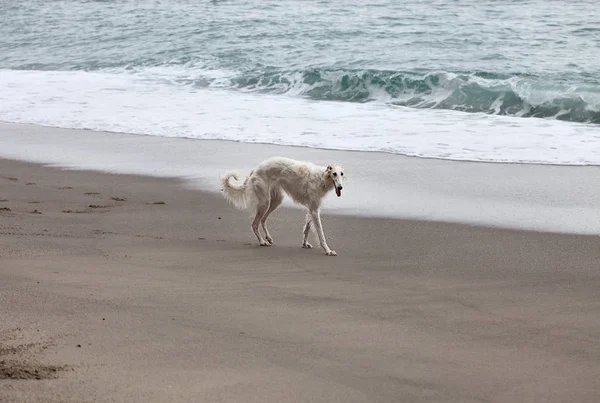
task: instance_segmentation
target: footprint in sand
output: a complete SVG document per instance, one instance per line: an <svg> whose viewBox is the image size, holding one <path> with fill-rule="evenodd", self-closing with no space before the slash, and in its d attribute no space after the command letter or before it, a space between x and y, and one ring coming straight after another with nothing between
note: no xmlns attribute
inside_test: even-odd
<svg viewBox="0 0 600 403"><path fill-rule="evenodd" d="M0 177L1 178L15 182L19 180L18 179L13 177L1 176Z"/></svg>
<svg viewBox="0 0 600 403"><path fill-rule="evenodd" d="M92 209L104 209L112 207L111 205L97 205L91 204L87 206Z"/></svg>
<svg viewBox="0 0 600 403"><path fill-rule="evenodd" d="M4 199L0 200L0 202L9 202L9 200L7 199Z"/></svg>
<svg viewBox="0 0 600 403"><path fill-rule="evenodd" d="M11 209L7 207L2 207L1 209L0 207L0 212L2 211L11 212Z"/></svg>
<svg viewBox="0 0 600 403"><path fill-rule="evenodd" d="M14 328L3 331L0 331L0 380L31 380L52 379L57 378L59 372L70 368L66 366L48 365L41 365L36 359L36 355L53 344L52 341L40 339L33 339L28 343L22 342L26 335L21 328Z"/></svg>
<svg viewBox="0 0 600 403"><path fill-rule="evenodd" d="M84 195L100 195L100 193L96 192L88 192L84 193Z"/></svg>
<svg viewBox="0 0 600 403"><path fill-rule="evenodd" d="M36 209L32 211L30 211L30 214L42 214L42 212L41 212Z"/></svg>
<svg viewBox="0 0 600 403"><path fill-rule="evenodd" d="M158 201L156 202L152 202L144 203L147 205L163 205L167 204L163 201Z"/></svg>
<svg viewBox="0 0 600 403"><path fill-rule="evenodd" d="M26 183L26 185L31 186L31 185L35 185L37 184L33 182L30 182Z"/></svg>
<svg viewBox="0 0 600 403"><path fill-rule="evenodd" d="M98 229L95 230L91 232L94 234L99 235L107 235L105 234L114 235L121 235L118 233L109 231L105 231Z"/></svg>
<svg viewBox="0 0 600 403"><path fill-rule="evenodd" d="M123 202L127 200L126 198L116 197L111 197L110 199L114 201L121 202Z"/></svg>
<svg viewBox="0 0 600 403"><path fill-rule="evenodd" d="M39 204L42 202L36 201L31 201L27 203L31 204Z"/></svg>
<svg viewBox="0 0 600 403"><path fill-rule="evenodd" d="M91 210L74 210L66 209L61 211L63 212L61 213L72 214L76 214L91 213Z"/></svg>
<svg viewBox="0 0 600 403"><path fill-rule="evenodd" d="M70 186L64 186L59 188L61 190L69 190L74 188Z"/></svg>

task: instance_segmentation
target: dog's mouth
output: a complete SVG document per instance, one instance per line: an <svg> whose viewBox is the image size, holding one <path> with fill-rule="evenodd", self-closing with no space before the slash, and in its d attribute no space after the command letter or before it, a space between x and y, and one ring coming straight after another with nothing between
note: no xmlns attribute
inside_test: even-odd
<svg viewBox="0 0 600 403"><path fill-rule="evenodd" d="M341 197L341 191L340 189L336 187L335 190L337 197Z"/></svg>

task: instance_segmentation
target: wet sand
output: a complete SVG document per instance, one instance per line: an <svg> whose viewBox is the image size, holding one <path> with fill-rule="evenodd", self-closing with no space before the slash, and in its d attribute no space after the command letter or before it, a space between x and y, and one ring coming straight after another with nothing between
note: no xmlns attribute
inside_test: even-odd
<svg viewBox="0 0 600 403"><path fill-rule="evenodd" d="M321 249L301 249L302 210L285 208L275 212L270 225L276 244L270 248L258 247L250 231L248 214L229 207L220 196L186 188L178 180L82 171L67 171L9 160L0 160L0 401L5 402L467 402L596 402L600 400L600 240L594 236L566 235L486 228L457 224L323 214L325 232L338 257L326 257Z"/></svg>

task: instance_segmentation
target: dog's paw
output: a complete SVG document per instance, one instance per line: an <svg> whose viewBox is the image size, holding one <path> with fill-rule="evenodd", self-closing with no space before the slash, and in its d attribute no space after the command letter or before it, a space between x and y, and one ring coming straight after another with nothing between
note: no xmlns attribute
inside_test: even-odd
<svg viewBox="0 0 600 403"><path fill-rule="evenodd" d="M271 245L275 242L274 241L272 237L266 237L266 241Z"/></svg>
<svg viewBox="0 0 600 403"><path fill-rule="evenodd" d="M303 248L307 249L311 249L312 247L313 246L309 243L307 242L303 244L302 247Z"/></svg>
<svg viewBox="0 0 600 403"><path fill-rule="evenodd" d="M266 241L262 241L264 242L260 242L260 246L271 246L271 244Z"/></svg>
<svg viewBox="0 0 600 403"><path fill-rule="evenodd" d="M335 251L331 250L325 253L327 254L325 255L330 256L337 256L337 253Z"/></svg>

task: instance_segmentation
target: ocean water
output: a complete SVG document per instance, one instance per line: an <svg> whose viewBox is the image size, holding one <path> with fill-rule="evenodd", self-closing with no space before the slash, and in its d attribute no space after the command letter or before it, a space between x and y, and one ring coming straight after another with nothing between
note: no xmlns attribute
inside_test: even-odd
<svg viewBox="0 0 600 403"><path fill-rule="evenodd" d="M221 1L163 0L54 0L0 0L0 121L161 136L227 140L361 151L378 151L424 157L483 161L581 165L600 165L600 9L594 0L557 1L553 0L498 1L486 0L407 1L225 0Z"/></svg>

